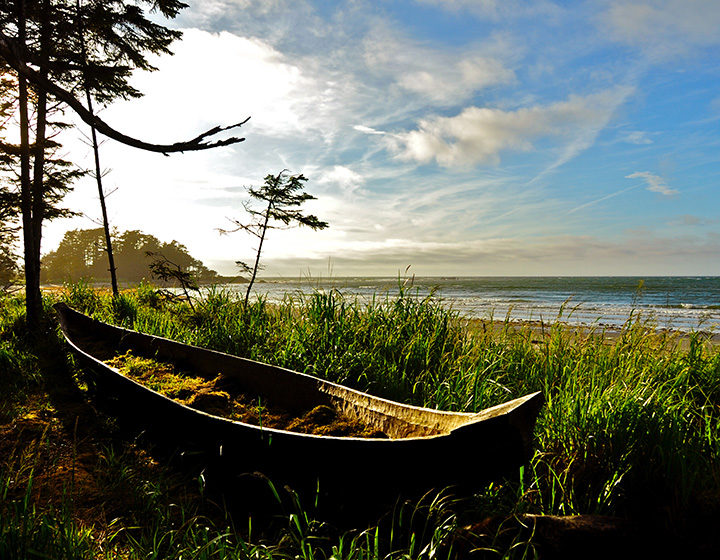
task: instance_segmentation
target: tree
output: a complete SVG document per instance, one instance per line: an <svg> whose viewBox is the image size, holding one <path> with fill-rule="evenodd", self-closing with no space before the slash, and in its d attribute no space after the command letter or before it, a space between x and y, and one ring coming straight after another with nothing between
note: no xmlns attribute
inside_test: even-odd
<svg viewBox="0 0 720 560"><path fill-rule="evenodd" d="M192 274L176 263L170 260L162 254L149 251L145 254L152 259L149 268L154 277L165 282L176 281L180 286L183 291L185 299L194 312L195 308L189 290L199 292L200 289ZM171 292L167 291L160 291L167 297L173 298L177 296Z"/></svg>
<svg viewBox="0 0 720 560"><path fill-rule="evenodd" d="M224 233L234 232L242 230L248 232L258 240L254 263L252 267L242 261L235 262L243 272L250 272L250 277L244 302L246 308L251 290L260 267L261 254L266 236L268 230L296 226L305 226L315 230L321 230L327 228L328 224L313 215L304 215L299 208L307 201L317 198L303 191L304 185L307 179L304 175L286 176L287 170L282 170L276 175L269 174L265 177L263 185L256 189L251 186L248 190L251 200L243 206L250 215L251 220L248 224L235 220L230 220L237 226L230 230L220 230ZM263 205L258 209L253 207L252 199ZM282 225L273 225L277 222Z"/></svg>
<svg viewBox="0 0 720 560"><path fill-rule="evenodd" d="M12 96L19 117L20 141L17 147L17 174L19 182L19 214L22 219L27 318L30 329L35 330L40 322L40 247L43 221L47 218L48 201L46 183L46 150L48 146L48 103L60 103L72 109L87 123L100 133L137 148L166 154L191 150L200 150L242 142L242 138L211 140L217 133L240 126L248 120L226 127L215 127L187 141L164 144L154 144L131 137L109 126L75 96L75 90L81 85L102 103L119 97L130 98L140 94L127 83L133 69L152 69L146 58L147 53L168 52L168 45L180 35L148 19L145 8L158 11L167 18L173 18L186 5L177 0L91 0L80 6L76 0L6 0L0 4L0 62L16 74ZM31 144L31 130L35 136ZM82 34L75 32L80 27Z"/></svg>
<svg viewBox="0 0 720 560"><path fill-rule="evenodd" d="M56 120L58 113L56 104L51 102L45 93L31 88L24 79L12 75L1 59L2 80L0 87L0 114L6 133L13 123L20 126L20 143L14 143L7 138L0 139L0 208L5 226L17 234L18 229L12 224L22 216L23 250L25 257L26 303L30 322L37 323L40 307L39 278L39 258L42 221L72 214L58 205L72 181L84 173L67 161L57 156L60 146L54 139L56 134L68 125ZM29 36L33 37L32 48L40 60L49 58L51 38L49 13L42 12L48 1L41 2L31 3L27 10L24 2L14 4L15 10L7 10L9 3L3 3L0 18L6 30L8 17L14 16L18 37L30 43Z"/></svg>
<svg viewBox="0 0 720 560"><path fill-rule="evenodd" d="M90 128L95 170L94 175L98 189L98 193L105 239L105 249L107 254L113 297L117 297L119 293L117 278L117 272L114 259L109 221L107 212L105 192L103 186L103 174L100 163L99 146L95 127L91 124ZM85 38L85 25L83 21L80 0L76 0L77 31L79 40L81 59L83 70L82 75L87 107L90 114L94 116L90 68L87 45Z"/></svg>
<svg viewBox="0 0 720 560"><path fill-rule="evenodd" d="M0 287L6 289L14 278L17 271L17 265L16 256L13 249L15 238L19 228L14 224L19 210L19 200L16 193L6 184L0 181ZM12 105L3 102L0 106L0 128L4 129L10 121ZM0 142L0 172L11 164L16 163L16 159L3 149L4 142ZM14 85L7 75L2 75L0 79L0 99L4 98L2 93Z"/></svg>
<svg viewBox="0 0 720 560"><path fill-rule="evenodd" d="M189 273L194 282L211 283L221 280L216 272L209 269L200 261L192 257L185 246L175 241L164 243L154 236L136 230L121 232L111 232L119 272L118 280L127 283L136 283L148 278L153 274L150 265L151 261L148 254L161 255L164 259ZM60 282L84 280L96 280L105 277L106 258L103 227L85 230L73 230L66 232L57 249L48 253L42 260L42 278L44 282Z"/></svg>

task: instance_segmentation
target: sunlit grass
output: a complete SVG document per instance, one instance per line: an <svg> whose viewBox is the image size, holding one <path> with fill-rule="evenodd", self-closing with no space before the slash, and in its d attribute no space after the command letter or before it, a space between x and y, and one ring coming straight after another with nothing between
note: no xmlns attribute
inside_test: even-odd
<svg viewBox="0 0 720 560"><path fill-rule="evenodd" d="M444 508L445 517L432 519L426 533L452 531L458 516L509 516L524 512L555 514L595 513L638 518L679 532L695 518L720 514L720 352L696 332L681 344L675 337L659 334L639 318L630 319L616 339L608 340L601 329L575 330L556 323L540 330L504 323L484 324L465 321L435 301L405 293L363 304L334 292L289 297L277 306L258 298L247 307L226 291L212 290L194 307L163 302L148 285L125 292L118 300L78 283L57 296L80 310L121 326L290 368L403 402L451 410L474 411L541 389L547 400L538 420L534 457L514 478L494 482L462 505ZM290 518L284 542L293 542L293 554L306 558L321 554L345 558L376 558L388 537L379 528L317 540L317 525L302 508ZM2 301L0 363L16 374L1 379L19 395L38 379L38 365L23 341L23 317L21 301L9 297ZM277 540L261 546L237 539L234 532L214 527L201 534L171 532L161 524L156 527L164 551L175 558L190 541L196 550L222 550L230 557L269 557L286 553ZM412 557L419 557L433 539L396 544ZM150 550L149 533L133 534L133 550ZM190 516L187 527L208 527ZM449 539L438 536L437 553Z"/></svg>
<svg viewBox="0 0 720 560"><path fill-rule="evenodd" d="M547 513L625 513L647 508L650 502L656 510L684 512L710 488L718 488L718 440L714 437L720 420L720 354L694 333L684 348L670 338L660 336L640 320L629 321L616 341L608 343L601 331L576 331L558 324L546 327L544 335L506 323L483 329L466 323L432 299L405 294L361 304L334 291L287 298L281 305L270 305L259 298L244 311L240 301L221 291L212 291L192 311L183 306L153 307L142 305L139 295L128 293L125 298L134 311L118 318L110 302L100 305L90 296L75 297L78 303L90 300L95 315L130 327L298 370L397 400L442 409L474 411L541 389L547 400L537 425L537 454L525 472L527 490L522 507Z"/></svg>

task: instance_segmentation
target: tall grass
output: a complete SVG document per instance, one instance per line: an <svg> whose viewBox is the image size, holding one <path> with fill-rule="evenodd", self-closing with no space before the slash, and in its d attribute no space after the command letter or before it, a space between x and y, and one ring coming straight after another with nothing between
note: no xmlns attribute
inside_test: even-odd
<svg viewBox="0 0 720 560"><path fill-rule="evenodd" d="M447 548L450 533L463 518L484 515L508 516L523 512L555 514L597 513L624 516L680 532L695 519L720 514L720 352L696 332L684 342L655 333L651 325L632 317L616 340L609 341L601 330L576 331L555 323L539 331L506 323L481 325L466 321L434 300L407 293L362 303L333 291L288 297L277 306L259 298L246 307L230 293L211 289L192 311L187 305L163 302L149 285L122 294L117 300L78 283L57 297L97 318L130 328L290 368L404 402L450 410L475 411L541 389L547 400L537 424L534 458L515 476L489 485L461 506L436 508L426 531L406 530L403 544L378 527L328 540L317 536L318 527L303 508L289 515L283 545L292 542L292 554L302 557L373 558L394 552L381 546L390 540L412 558ZM288 553L278 542L260 546L236 539L233 532L213 529L206 539L193 528L208 526L190 515L181 531L170 534L159 529L156 544L133 535L135 549L147 551L156 545L172 558L188 541L209 558L223 550L231 557L270 557ZM17 303L5 301L0 358L19 370L25 370L23 353L13 350L21 313ZM406 517L391 524L398 532Z"/></svg>
<svg viewBox="0 0 720 560"><path fill-rule="evenodd" d="M19 298L0 295L0 356L0 422L13 417L21 407L25 397L30 388L37 385L40 379L40 369L38 357L30 351L27 330L25 325L24 300Z"/></svg>
<svg viewBox="0 0 720 560"><path fill-rule="evenodd" d="M68 302L105 319L133 328L298 370L400 401L443 409L475 411L533 391L542 390L547 400L537 426L537 453L524 473L524 494L512 506L530 511L561 514L578 513L636 514L647 510L675 519L698 507L710 495L718 496L720 455L720 353L695 333L684 347L674 339L658 335L642 320L630 320L617 340L609 344L601 331L575 331L557 324L548 327L544 335L506 323L482 329L469 325L435 300L401 292L397 298L377 298L364 305L335 291L286 298L281 305L271 305L259 298L244 310L242 302L225 292L212 289L193 312L185 306L147 306L141 289L124 295L124 304L129 310L118 316L117 306L79 286L67 293Z"/></svg>

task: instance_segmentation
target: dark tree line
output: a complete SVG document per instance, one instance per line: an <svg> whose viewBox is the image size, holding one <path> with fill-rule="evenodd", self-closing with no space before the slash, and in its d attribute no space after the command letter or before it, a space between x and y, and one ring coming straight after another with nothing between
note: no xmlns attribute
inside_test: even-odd
<svg viewBox="0 0 720 560"><path fill-rule="evenodd" d="M159 278L152 266L157 262L170 263L188 274L198 283L211 283L226 280L218 275L214 270L209 269L199 260L192 257L185 246L175 241L164 243L153 236L136 230L114 233L112 237L116 264L119 272L118 281L129 283L137 283L144 279ZM102 281L108 278L108 264L105 252L105 236L103 228L84 230L74 230L66 232L63 239L57 249L47 254L42 261L41 281L49 283L60 283L70 281L87 280Z"/></svg>
<svg viewBox="0 0 720 560"><path fill-rule="evenodd" d="M241 142L242 138L213 139L217 133L242 125L245 121L229 127L215 127L186 141L157 144L133 138L114 128L98 117L92 106L92 101L105 104L117 99L129 99L141 95L128 82L135 69L153 70L146 56L155 53L169 53L170 44L179 37L179 32L167 28L150 19L146 10L156 11L171 20L186 5L177 0L1 0L0 6L0 118L6 130L10 124L19 128L19 139L13 140L3 137L0 142L0 201L4 209L3 222L18 220L22 231L27 320L30 330L38 329L41 308L40 283L40 255L43 221L69 213L58 205L70 186L84 172L58 156L57 133L65 127L62 111L72 110L97 132L136 148L165 154L216 147Z"/></svg>

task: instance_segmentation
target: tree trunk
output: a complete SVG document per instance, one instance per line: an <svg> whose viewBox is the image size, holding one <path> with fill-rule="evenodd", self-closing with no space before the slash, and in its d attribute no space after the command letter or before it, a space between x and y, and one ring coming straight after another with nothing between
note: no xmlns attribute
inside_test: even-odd
<svg viewBox="0 0 720 560"><path fill-rule="evenodd" d="M33 283L37 288L38 301L41 302L40 284L42 227L45 214L45 190L44 186L45 150L47 123L47 92L41 87L37 87L37 94L35 141L35 147L33 157L32 213L33 239L33 247L34 251L32 257L35 277ZM47 80L48 74L49 27L48 15L50 9L48 0L44 0L43 4L40 37L41 46L40 51L40 74Z"/></svg>
<svg viewBox="0 0 720 560"><path fill-rule="evenodd" d="M26 79L19 72L18 79L20 130L20 139L21 151L20 156L21 204L25 274L26 319L28 327L31 332L36 332L40 324L41 304L41 298L39 280L39 264L34 257L36 253L35 228L33 220L33 187L30 172L30 151L28 105L28 91ZM24 0L19 0L18 5L18 39L21 49L25 49L26 41L26 25Z"/></svg>
<svg viewBox="0 0 720 560"><path fill-rule="evenodd" d="M117 297L119 293L116 270L109 224L102 181L102 174L99 153L99 146L95 126L90 124L93 149L95 169L95 174L101 208L103 224L109 268L113 296ZM82 60L84 67L84 82L86 98L89 113L94 119L94 113L91 94L91 90L87 75L87 51L84 37L84 33L80 11L80 0L76 0L76 5L78 20L78 32L80 37L80 41Z"/></svg>
<svg viewBox="0 0 720 560"><path fill-rule="evenodd" d="M101 168L99 156L99 147L95 128L91 125L91 134L94 154L95 168L95 172L102 215L103 225L106 244L106 251L107 255L113 295L115 297L119 296L116 268L115 264L108 216L106 207L104 190L103 189ZM86 87L87 102L92 114L92 106L90 92Z"/></svg>
<svg viewBox="0 0 720 560"><path fill-rule="evenodd" d="M247 309L250 293L256 277L259 266L262 248L268 225L273 202L270 200L265 213L265 217L261 233L252 274L246 293L244 304L245 309Z"/></svg>

